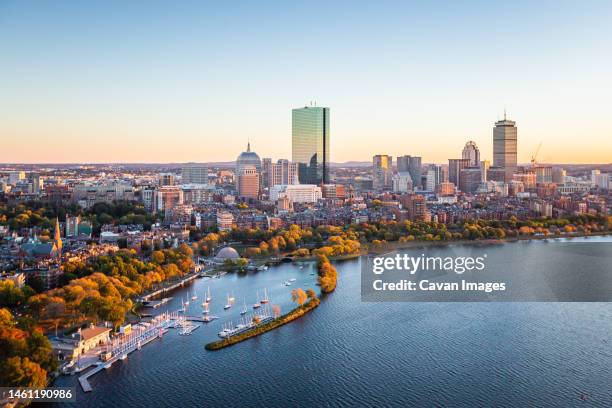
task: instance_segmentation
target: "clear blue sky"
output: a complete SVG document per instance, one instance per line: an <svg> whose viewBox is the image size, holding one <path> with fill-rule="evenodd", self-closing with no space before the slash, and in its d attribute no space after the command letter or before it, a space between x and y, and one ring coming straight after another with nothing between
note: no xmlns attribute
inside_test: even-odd
<svg viewBox="0 0 612 408"><path fill-rule="evenodd" d="M290 158L291 109L313 101L332 110L332 161L369 160L373 154L421 154L425 162L442 162L457 155L468 138L476 141L484 158L491 159L492 123L502 115L504 107L519 126L519 161L527 161L542 140L541 160L553 162L612 162L612 1L413 2L264 2L151 2L129 1L82 2L0 1L0 162L161 162L234 160L249 140L261 157Z"/></svg>

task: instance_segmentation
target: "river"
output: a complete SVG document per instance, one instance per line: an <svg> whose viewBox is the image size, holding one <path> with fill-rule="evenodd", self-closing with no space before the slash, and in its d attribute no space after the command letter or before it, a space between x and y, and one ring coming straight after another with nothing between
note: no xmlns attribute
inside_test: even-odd
<svg viewBox="0 0 612 408"><path fill-rule="evenodd" d="M365 303L361 301L360 258L335 264L340 276L334 294L323 297L321 305L303 318L261 336L219 351L207 352L203 345L218 338L216 334L228 319L237 320L244 297L248 307L256 301L256 291L267 288L272 303L280 305L283 313L291 309L290 290L296 287L315 288L314 264L307 264L302 270L296 264L284 264L244 276L229 274L220 279L198 280L185 288L174 292L172 301L160 310L176 310L195 291L199 299L191 303L188 314L201 315L201 301L209 286L213 297L211 313L222 318L200 328L190 336L179 336L174 330L90 379L94 392L82 394L75 376L58 378L55 386L76 386L78 407L158 407L337 406L341 407L370 406L612 406L612 303L424 303L400 302ZM550 256L550 244L535 241L496 245L487 252L501 251L508 260L508 267L524 267L526 259L545 259ZM226 295L232 291L237 303L228 311L223 311ZM612 242L611 238L589 238L591 242ZM296 278L291 287L283 286L282 281ZM546 267L546 262L538 262L538 268Z"/></svg>

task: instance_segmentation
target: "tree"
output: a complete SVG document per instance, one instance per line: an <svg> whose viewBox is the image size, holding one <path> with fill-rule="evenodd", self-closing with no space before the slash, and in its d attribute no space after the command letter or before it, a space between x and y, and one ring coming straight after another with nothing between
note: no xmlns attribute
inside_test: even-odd
<svg viewBox="0 0 612 408"><path fill-rule="evenodd" d="M303 289L299 288L292 290L291 295L292 301L298 304L298 306L302 306L306 300L307 299L307 295L304 291Z"/></svg>
<svg viewBox="0 0 612 408"><path fill-rule="evenodd" d="M312 299L316 297L316 294L314 290L310 288L306 290L306 292L308 299Z"/></svg>
<svg viewBox="0 0 612 408"><path fill-rule="evenodd" d="M16 386L41 388L46 386L46 371L36 363L31 361L28 357L20 357L16 356L8 358L5 364L0 365L0 382L5 386Z"/></svg>

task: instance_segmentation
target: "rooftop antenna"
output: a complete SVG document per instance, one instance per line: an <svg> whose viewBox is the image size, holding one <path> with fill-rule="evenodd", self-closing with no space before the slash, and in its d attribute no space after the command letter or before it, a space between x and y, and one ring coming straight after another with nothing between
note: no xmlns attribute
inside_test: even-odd
<svg viewBox="0 0 612 408"><path fill-rule="evenodd" d="M504 106L504 121L506 121L506 109Z"/></svg>

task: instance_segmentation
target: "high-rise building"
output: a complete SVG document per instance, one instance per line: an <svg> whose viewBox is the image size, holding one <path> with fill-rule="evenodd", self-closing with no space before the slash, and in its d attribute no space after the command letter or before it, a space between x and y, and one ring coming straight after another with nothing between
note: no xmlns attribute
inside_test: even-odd
<svg viewBox="0 0 612 408"><path fill-rule="evenodd" d="M516 121L506 120L506 115L504 112L504 119L496 122L493 131L493 166L503 168L505 173L503 181L508 182L512 179L513 174L515 174L517 170L517 132Z"/></svg>
<svg viewBox="0 0 612 408"><path fill-rule="evenodd" d="M392 168L392 157L387 155L374 155L373 158L373 189L378 190L390 189L392 186L392 177L393 173Z"/></svg>
<svg viewBox="0 0 612 408"><path fill-rule="evenodd" d="M261 180L262 188L267 188L271 186L270 183L270 176L272 163L272 159L270 158L263 158L261 161Z"/></svg>
<svg viewBox="0 0 612 408"><path fill-rule="evenodd" d="M240 178L243 171L244 167L249 166L254 167L259 179L259 175L261 174L262 164L260 159L257 153L251 151L250 142L247 145L247 150L239 155L236 161L236 189L239 193L241 190L241 182Z"/></svg>
<svg viewBox="0 0 612 408"><path fill-rule="evenodd" d="M415 221L428 221L430 217L427 209L425 197L423 195L415 194L408 194L400 197L400 202L403 208L407 210L409 218Z"/></svg>
<svg viewBox="0 0 612 408"><path fill-rule="evenodd" d="M536 165L533 169L536 175L536 182L539 183L552 183L552 166L540 165Z"/></svg>
<svg viewBox="0 0 612 408"><path fill-rule="evenodd" d="M397 171L400 172L409 172L410 166L410 157L409 155L405 155L403 156L398 156L397 159Z"/></svg>
<svg viewBox="0 0 612 408"><path fill-rule="evenodd" d="M595 169L591 171L591 185L594 186L596 185L597 181L597 177L601 174L600 170L596 169Z"/></svg>
<svg viewBox="0 0 612 408"><path fill-rule="evenodd" d="M555 167L557 168L553 168L553 173L552 177L553 179L553 183L560 184L565 184L566 177L567 175L566 171L562 168Z"/></svg>
<svg viewBox="0 0 612 408"><path fill-rule="evenodd" d="M298 170L299 182L303 184L315 184L317 185L329 183L330 131L330 110L326 107L306 106L305 108L292 109L292 161L298 165Z"/></svg>
<svg viewBox="0 0 612 408"><path fill-rule="evenodd" d="M484 161L480 161L479 165L481 170L482 181L484 182L488 180L488 173L490 166L490 161L486 160L482 160Z"/></svg>
<svg viewBox="0 0 612 408"><path fill-rule="evenodd" d="M422 173L422 161L421 157L415 156L406 155L402 156L398 156L397 161L397 172L409 172L411 176L413 188L416 189L420 189L422 186L422 179L421 181Z"/></svg>
<svg viewBox="0 0 612 408"><path fill-rule="evenodd" d="M188 163L182 166L182 184L208 184L208 168L206 164L192 163Z"/></svg>
<svg viewBox="0 0 612 408"><path fill-rule="evenodd" d="M448 174L448 181L452 183L457 187L459 186L459 177L460 173L463 168L469 167L470 159L449 159Z"/></svg>
<svg viewBox="0 0 612 408"><path fill-rule="evenodd" d="M537 178L535 172L526 172L524 173L518 173L513 175L513 181L521 182L523 184L524 190L534 190L536 186Z"/></svg>
<svg viewBox="0 0 612 408"><path fill-rule="evenodd" d="M268 167L268 179L267 184L270 188L276 185L286 185L299 184L298 179L298 165L289 161L285 159L280 159L275 163L271 163Z"/></svg>
<svg viewBox="0 0 612 408"><path fill-rule="evenodd" d="M78 216L70 217L72 216L66 216L65 229L65 236L68 237L77 237L79 233L80 216L76 215Z"/></svg>
<svg viewBox="0 0 612 408"><path fill-rule="evenodd" d="M413 185L413 189L418 189L422 188L422 161L421 157L411 156L409 160L409 171L412 177Z"/></svg>
<svg viewBox="0 0 612 408"><path fill-rule="evenodd" d="M461 169L459 177L459 189L465 193L474 194L482 181L481 172L480 167L467 167L462 169Z"/></svg>
<svg viewBox="0 0 612 408"><path fill-rule="evenodd" d="M470 159L470 167L474 167L479 165L480 161L480 153L478 148L475 142L471 140L467 142L462 151L462 159Z"/></svg>
<svg viewBox="0 0 612 408"><path fill-rule="evenodd" d="M259 174L255 166L246 165L241 167L241 172L239 175L239 189L238 193L240 197L247 198L257 199L259 196L259 191L260 183Z"/></svg>
<svg viewBox="0 0 612 408"><path fill-rule="evenodd" d="M161 187L154 192L153 201L154 206L153 208L153 212L160 212L168 210L173 208L178 205L183 205L183 192L179 186L167 185Z"/></svg>
<svg viewBox="0 0 612 408"><path fill-rule="evenodd" d="M433 164L428 166L426 174L426 190L432 192L436 191L436 187L443 181L443 175L442 166Z"/></svg>
<svg viewBox="0 0 612 408"><path fill-rule="evenodd" d="M158 175L158 182L159 186L170 186L174 185L174 175L171 173L162 173Z"/></svg>

